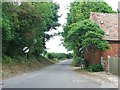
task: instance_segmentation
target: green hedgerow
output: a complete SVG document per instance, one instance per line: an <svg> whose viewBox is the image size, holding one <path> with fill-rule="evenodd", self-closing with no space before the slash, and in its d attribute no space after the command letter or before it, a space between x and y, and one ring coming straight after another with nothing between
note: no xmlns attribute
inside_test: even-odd
<svg viewBox="0 0 120 90"><path fill-rule="evenodd" d="M89 65L87 69L89 70L87 71L94 72L98 72L103 71L103 68L101 64L93 64Z"/></svg>

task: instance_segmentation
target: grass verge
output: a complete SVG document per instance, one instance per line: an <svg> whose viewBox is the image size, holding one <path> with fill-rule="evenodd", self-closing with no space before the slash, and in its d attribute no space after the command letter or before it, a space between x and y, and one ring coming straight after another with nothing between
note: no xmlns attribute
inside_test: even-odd
<svg viewBox="0 0 120 90"><path fill-rule="evenodd" d="M28 60L24 60L24 59L22 56L20 59L20 56L18 60L15 59L11 61L8 63L3 63L2 66L2 78L3 80L6 79L16 76L22 74L34 71L39 70L44 67L46 67L54 63L51 62L51 61L45 58L40 58L39 60L35 58L31 58Z"/></svg>

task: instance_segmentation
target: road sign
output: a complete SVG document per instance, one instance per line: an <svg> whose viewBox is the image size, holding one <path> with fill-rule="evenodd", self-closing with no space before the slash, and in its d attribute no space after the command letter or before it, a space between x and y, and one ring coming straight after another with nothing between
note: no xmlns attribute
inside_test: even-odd
<svg viewBox="0 0 120 90"><path fill-rule="evenodd" d="M24 47L23 50L24 53L28 53L29 52L29 48L28 47Z"/></svg>

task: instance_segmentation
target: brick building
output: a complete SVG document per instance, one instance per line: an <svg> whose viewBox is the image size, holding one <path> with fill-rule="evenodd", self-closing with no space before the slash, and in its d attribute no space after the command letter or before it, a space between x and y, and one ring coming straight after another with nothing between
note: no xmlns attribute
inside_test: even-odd
<svg viewBox="0 0 120 90"><path fill-rule="evenodd" d="M100 13L92 12L90 16L90 19L94 22L98 24L103 31L104 29L105 35L103 39L108 41L108 42L110 45L110 50L102 51L96 50L98 49L92 48L92 49L87 51L85 54L85 59L88 63L89 64L99 64L100 62L101 57L103 57L103 58L105 62L105 66L107 67L108 63L108 56L112 58L116 58L120 57L120 40L119 36L120 30L118 28L118 14L112 14L104 13Z"/></svg>

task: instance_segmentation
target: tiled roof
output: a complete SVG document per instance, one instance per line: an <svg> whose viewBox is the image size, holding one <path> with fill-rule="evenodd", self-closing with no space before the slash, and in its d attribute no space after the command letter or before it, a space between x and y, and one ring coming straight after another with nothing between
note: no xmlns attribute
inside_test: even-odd
<svg viewBox="0 0 120 90"><path fill-rule="evenodd" d="M90 19L96 23L100 26L103 31L104 29L105 35L103 39L108 40L116 41L120 40L120 35L119 37L120 31L119 29L118 31L118 14L114 14L102 13L92 12L90 16Z"/></svg>

